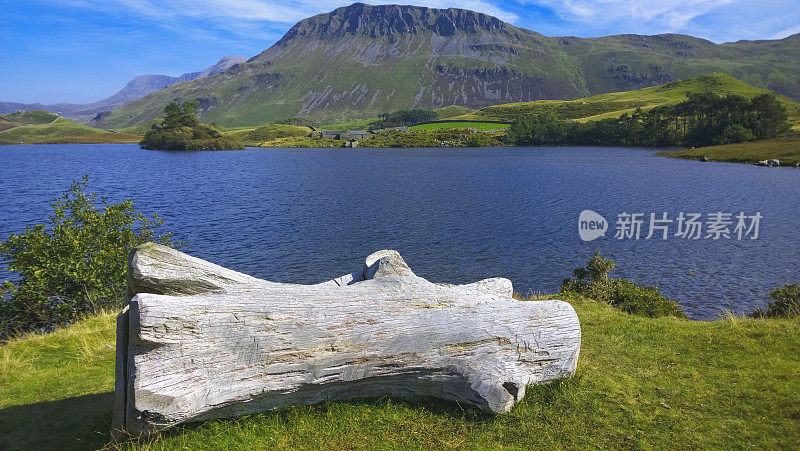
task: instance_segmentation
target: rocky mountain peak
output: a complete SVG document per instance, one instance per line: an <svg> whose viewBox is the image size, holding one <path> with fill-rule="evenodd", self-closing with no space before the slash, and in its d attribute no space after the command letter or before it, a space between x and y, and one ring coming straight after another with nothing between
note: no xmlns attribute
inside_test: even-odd
<svg viewBox="0 0 800 451"><path fill-rule="evenodd" d="M301 21L291 28L279 42L286 42L296 37L326 38L350 36L365 36L372 37L413 34L429 31L442 36L451 36L459 32L471 34L486 32L504 32L511 26L495 17L473 11L455 8L441 9L403 5L380 5L376 6L359 3L355 3L349 6L338 8L331 12L317 15Z"/></svg>

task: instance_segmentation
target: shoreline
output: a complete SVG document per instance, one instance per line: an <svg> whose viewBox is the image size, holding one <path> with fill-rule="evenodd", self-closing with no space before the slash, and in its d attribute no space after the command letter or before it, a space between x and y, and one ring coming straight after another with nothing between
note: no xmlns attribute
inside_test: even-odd
<svg viewBox="0 0 800 451"><path fill-rule="evenodd" d="M696 148L653 148L630 146L549 145L529 146L503 145L495 146L478 146L456 145L426 146L347 146L345 141L328 145L288 145L284 143L273 145L246 145L244 149L236 150L250 150L271 148L328 150L341 148L354 149L418 149L422 148L457 149L504 148L563 148L604 147L611 148L622 147L656 151L657 156L669 158L712 163L733 163L769 167L800 168L800 133L793 133L786 136L769 140ZM118 141L70 140L55 140L46 142L26 143L18 143L0 142L0 147L7 146L76 145L127 144L138 144L138 140L123 140ZM758 163L767 160L777 160L781 163L775 165Z"/></svg>

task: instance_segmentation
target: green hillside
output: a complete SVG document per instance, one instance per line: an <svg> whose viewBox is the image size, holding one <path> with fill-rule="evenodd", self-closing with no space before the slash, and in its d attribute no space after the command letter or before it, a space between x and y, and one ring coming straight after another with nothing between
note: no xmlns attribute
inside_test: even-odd
<svg viewBox="0 0 800 451"><path fill-rule="evenodd" d="M427 130L450 129L459 129L472 128L476 130L488 131L489 130L499 130L508 128L511 124L502 124L482 122L438 122L434 123L428 123L408 127L413 130Z"/></svg>
<svg viewBox="0 0 800 451"><path fill-rule="evenodd" d="M631 91L605 94L569 101L556 101L548 100L497 105L458 117L455 119L512 121L519 116L542 113L551 113L562 119L574 119L580 121L596 120L611 117L618 117L625 113L630 113L637 108L648 109L658 106L675 104L687 99L687 94L694 93L712 92L719 95L734 94L749 98L771 91L752 86L727 74L713 73L689 79L671 82L661 86L650 87ZM778 99L785 105L789 114L789 121L800 127L800 104L782 95L778 95Z"/></svg>
<svg viewBox="0 0 800 451"><path fill-rule="evenodd" d="M439 118L440 119L450 119L458 116L462 116L473 112L473 110L462 106L456 105L452 105L445 107L434 110Z"/></svg>
<svg viewBox="0 0 800 451"><path fill-rule="evenodd" d="M576 377L527 390L526 398L507 415L490 416L472 408L434 400L408 401L388 399L329 402L309 407L294 407L232 420L218 420L176 429L130 447L137 449L320 449L441 449L445 448L488 449L508 448L693 449L788 449L800 442L800 383L800 322L794 320L733 318L708 322L633 316L602 303L578 297L564 297L574 306L582 324L582 344ZM114 389L115 319L108 313L49 335L31 335L0 346L0 449L98 449L108 443Z"/></svg>
<svg viewBox="0 0 800 451"><path fill-rule="evenodd" d="M346 123L378 116L383 113L411 108L434 109L457 105L474 110L503 103L552 99L575 99L600 94L638 89L713 72L724 72L760 88L770 89L800 100L800 34L776 41L748 41L720 44L687 36L671 34L652 36L626 35L595 38L550 37L514 26L487 15L460 9L437 9L408 6L355 4L303 20L291 28L276 44L246 62L233 66L220 75L175 84L100 117L94 126L115 129L139 125L157 118L168 102L199 99L201 120L229 127L253 126L299 117L318 123Z"/></svg>
<svg viewBox="0 0 800 451"><path fill-rule="evenodd" d="M0 115L0 144L47 144L70 143L124 143L137 142L141 139L141 135L121 133L115 133L75 123L56 114L41 110L34 110Z"/></svg>

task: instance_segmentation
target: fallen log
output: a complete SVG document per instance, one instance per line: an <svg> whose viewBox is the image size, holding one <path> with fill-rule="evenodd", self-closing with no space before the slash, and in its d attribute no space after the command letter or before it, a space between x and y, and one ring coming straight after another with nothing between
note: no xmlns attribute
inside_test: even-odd
<svg viewBox="0 0 800 451"><path fill-rule="evenodd" d="M524 395L526 387L573 374L580 348L580 325L571 305L557 300L530 302L513 300L510 280L497 278L464 285L435 284L415 275L396 251L380 251L368 257L362 270L316 285L283 284L257 279L150 242L133 250L128 261L128 304L118 318L115 396L112 430L137 435L183 423L254 413L287 406L318 403L325 400L389 395L405 398L429 396L471 405L496 413L508 412Z"/></svg>

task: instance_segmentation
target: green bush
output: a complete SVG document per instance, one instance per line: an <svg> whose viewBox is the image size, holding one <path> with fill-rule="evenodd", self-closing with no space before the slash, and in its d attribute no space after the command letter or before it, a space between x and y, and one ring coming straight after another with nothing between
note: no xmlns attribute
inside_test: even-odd
<svg viewBox="0 0 800 451"><path fill-rule="evenodd" d="M663 295L657 287L649 286L640 286L630 281L623 279L614 279L612 283L611 305L628 313L654 318L668 316L673 316L682 318L686 318L686 316L677 302L666 298Z"/></svg>
<svg viewBox="0 0 800 451"><path fill-rule="evenodd" d="M768 294L775 301L769 303L766 309L757 309L751 316L757 318L796 318L800 317L800 282L779 287Z"/></svg>
<svg viewBox="0 0 800 451"><path fill-rule="evenodd" d="M649 286L640 286L630 281L623 279L608 279L608 273L615 268L615 261L603 258L596 250L594 254L585 267L575 268L574 273L576 279L564 278L561 287L561 293L576 293L611 305L630 314L634 314L654 318L668 316L687 318L679 304L675 301L665 298L657 287Z"/></svg>
<svg viewBox="0 0 800 451"><path fill-rule="evenodd" d="M468 135L466 142L466 146L471 147L499 147L504 145L504 143L494 137L484 133L478 132Z"/></svg>
<svg viewBox="0 0 800 451"><path fill-rule="evenodd" d="M67 191L53 202L48 224L28 226L23 234L11 234L5 242L0 242L0 255L7 263L7 269L22 276L17 283L6 281L0 290L0 340L13 333L32 330L48 330L74 322L79 317L122 305L125 291L127 257L131 248L148 241L155 241L167 245L172 245L170 234L156 236L155 231L164 223L156 214L149 218L135 211L130 200L111 205L106 198L99 198L93 193L86 194L87 176L79 182L75 181Z"/></svg>

